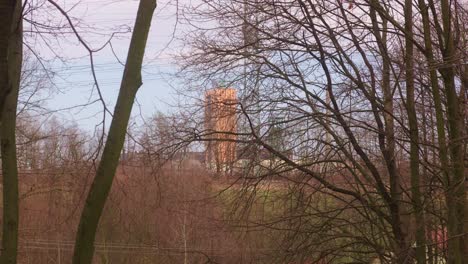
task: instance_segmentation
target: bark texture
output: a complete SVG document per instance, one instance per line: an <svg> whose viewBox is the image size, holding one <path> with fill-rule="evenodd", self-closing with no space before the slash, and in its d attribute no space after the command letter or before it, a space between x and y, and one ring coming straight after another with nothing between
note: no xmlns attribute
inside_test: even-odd
<svg viewBox="0 0 468 264"><path fill-rule="evenodd" d="M17 257L19 215L18 214L18 179L15 130L16 126L16 114L22 62L22 40L21 1L2 1L0 4L0 110L0 136L2 169L3 199L2 246L0 260L0 264L11 264L16 263Z"/></svg>

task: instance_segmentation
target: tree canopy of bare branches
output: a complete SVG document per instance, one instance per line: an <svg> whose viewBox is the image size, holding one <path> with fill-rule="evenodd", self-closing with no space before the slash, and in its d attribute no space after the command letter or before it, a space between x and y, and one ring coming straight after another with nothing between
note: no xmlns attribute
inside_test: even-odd
<svg viewBox="0 0 468 264"><path fill-rule="evenodd" d="M467 257L466 150L466 126L467 66L465 17L467 11L465 1L308 1L276 1L241 0L237 1L204 1L186 12L187 21L194 27L184 40L192 48L180 57L184 72L193 86L208 87L214 81L240 90L239 121L245 125L239 131L239 142L251 142L268 151L281 161L275 168L262 173L255 179L244 175L250 185L262 180L284 178L298 186L300 212L284 217L281 221L295 221L287 249L314 259L330 260L343 256L366 262L375 257L383 262L406 263L414 257L420 264L436 260L438 255L443 255L449 263L463 263ZM281 127L287 151L272 144L268 136L274 127ZM334 204L327 209L312 203L316 192L322 193ZM447 239L434 239L433 233L447 232ZM208 141L213 131L200 131L200 136ZM307 237L315 227L320 235ZM314 224L314 217L326 220ZM347 238L337 239L338 232ZM440 252L440 245L446 243L446 247ZM271 228L280 228L271 222Z"/></svg>

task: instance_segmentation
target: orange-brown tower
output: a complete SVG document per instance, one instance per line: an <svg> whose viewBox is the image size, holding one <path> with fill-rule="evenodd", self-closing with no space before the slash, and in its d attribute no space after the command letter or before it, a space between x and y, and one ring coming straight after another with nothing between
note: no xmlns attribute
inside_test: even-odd
<svg viewBox="0 0 468 264"><path fill-rule="evenodd" d="M216 88L207 91L205 95L205 128L210 135L209 138L213 140L207 140L205 156L207 165L212 168L216 168L217 171L225 170L229 170L235 161L236 157L236 147L237 117L236 113L237 103L237 99L236 90L232 88Z"/></svg>

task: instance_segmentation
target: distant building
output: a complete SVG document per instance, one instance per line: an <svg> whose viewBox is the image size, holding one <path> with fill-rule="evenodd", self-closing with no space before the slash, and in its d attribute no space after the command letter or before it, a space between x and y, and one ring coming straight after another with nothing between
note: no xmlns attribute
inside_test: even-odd
<svg viewBox="0 0 468 264"><path fill-rule="evenodd" d="M205 97L205 128L208 135L207 138L209 139L206 144L205 161L208 166L209 167L218 171L229 171L236 160L236 158L237 122L237 116L236 111L238 102L237 97L236 90L232 88L215 88L206 92Z"/></svg>

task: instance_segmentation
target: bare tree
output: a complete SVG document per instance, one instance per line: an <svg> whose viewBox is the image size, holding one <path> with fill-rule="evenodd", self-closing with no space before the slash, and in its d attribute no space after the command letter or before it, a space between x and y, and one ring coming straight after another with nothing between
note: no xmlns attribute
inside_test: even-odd
<svg viewBox="0 0 468 264"><path fill-rule="evenodd" d="M425 213L444 219L438 228L446 228L449 232L447 259L449 263L463 263L465 230L466 191L460 176L465 170L459 161L466 158L466 141L460 129L464 124L461 116L466 89L461 83L462 76L452 72L467 59L461 44L454 41L464 8L456 3L401 1L288 1L231 1L205 2L188 12L189 22L194 25L194 32L185 39L192 49L180 57L190 82L202 87L208 87L212 81L222 80L229 86L238 88L243 96L254 92L260 97L253 102L240 98L238 110L245 122L248 133L238 131L238 141L256 145L280 159L281 164L256 176L249 173L242 176L248 187L268 179L287 180L297 187L290 191L315 202L314 195L321 193L330 204L324 208L317 204L297 200L299 210L310 218L295 213L277 222L297 221L291 230L292 235L285 251L298 247L295 253L317 259L326 254L328 260L343 261L340 257L354 258L366 262L378 257L382 262L406 263L414 257L422 264L427 261L426 248L431 246L425 239L435 232L424 223ZM280 117L273 123L282 127L287 135L286 145L291 155L270 143L268 115ZM424 142L419 131L424 125L418 120L428 121L428 112L436 115L437 131L433 141ZM434 194L445 195L447 212L442 207L431 212L425 205L437 202L432 198ZM437 155L437 165L421 158L425 146L429 146ZM314 227L321 236L297 241L297 234L309 234ZM198 135L204 140L210 140L210 134L228 131L201 131ZM245 42L245 28L256 35ZM272 219L270 228L279 228ZM344 237L336 236L337 231L346 233ZM420 175L423 168L430 175ZM324 220L313 223L313 217ZM437 238L435 244L446 243ZM246 85L245 80L257 80ZM423 25L422 30L413 25Z"/></svg>
<svg viewBox="0 0 468 264"><path fill-rule="evenodd" d="M109 192L112 184L124 142L127 128L133 103L137 92L142 83L141 76L141 70L143 58L150 26L154 10L156 7L156 0L142 0L139 5L124 72L119 93L107 139L104 148L102 156L97 169L96 175L89 191L79 224L74 252L73 263L91 263L93 258L94 250L94 243L97 227Z"/></svg>

